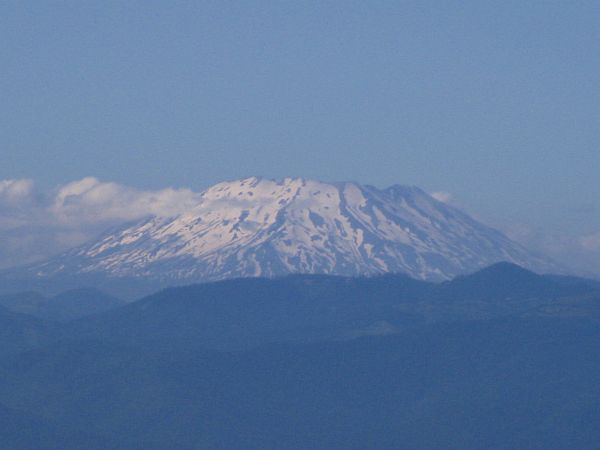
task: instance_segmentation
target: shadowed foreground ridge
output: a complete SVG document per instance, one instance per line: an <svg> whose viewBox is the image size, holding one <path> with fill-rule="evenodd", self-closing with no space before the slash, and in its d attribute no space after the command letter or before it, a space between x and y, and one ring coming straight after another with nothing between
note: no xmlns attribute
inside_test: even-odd
<svg viewBox="0 0 600 450"><path fill-rule="evenodd" d="M357 448L594 448L600 437L597 378L600 367L600 285L589 280L539 275L506 263L438 285L397 275L363 278L299 275L275 279L240 279L168 289L126 305L66 323L15 320L12 327L34 330L39 339L3 347L0 359L0 430L23 448L81 448L81 442L109 442L105 448ZM46 447L28 431L35 427L52 437Z"/></svg>

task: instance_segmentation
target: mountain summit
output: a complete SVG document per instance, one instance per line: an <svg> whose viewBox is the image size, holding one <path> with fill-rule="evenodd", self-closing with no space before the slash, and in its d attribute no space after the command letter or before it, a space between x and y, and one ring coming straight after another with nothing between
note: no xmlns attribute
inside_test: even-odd
<svg viewBox="0 0 600 450"><path fill-rule="evenodd" d="M498 231L482 224L452 206L438 201L419 188L396 185L383 189L351 182L331 183L295 178L275 180L253 177L216 184L203 192L197 206L176 217L151 217L108 233L96 241L72 250L49 261L28 268L39 278L63 274L95 274L112 277L149 278L171 283L215 280L236 277L264 276L269 277L295 273L318 273L354 276L396 272L402 272L419 279L442 280L501 261L508 261L535 270L545 270L550 266Z"/></svg>

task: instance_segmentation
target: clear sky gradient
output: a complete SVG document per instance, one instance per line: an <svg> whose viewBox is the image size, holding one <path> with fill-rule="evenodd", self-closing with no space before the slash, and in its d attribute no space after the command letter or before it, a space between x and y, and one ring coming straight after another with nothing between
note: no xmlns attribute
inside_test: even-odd
<svg viewBox="0 0 600 450"><path fill-rule="evenodd" d="M489 219L527 225L546 232L577 236L600 232L600 2L596 1L476 1L202 2L82 2L1 2L0 10L0 179L30 178L48 188L90 175L148 190L171 186L198 190L220 180L253 175L276 177L295 175L329 180L351 180L381 186L397 183L417 185L429 191L448 191L469 211Z"/></svg>

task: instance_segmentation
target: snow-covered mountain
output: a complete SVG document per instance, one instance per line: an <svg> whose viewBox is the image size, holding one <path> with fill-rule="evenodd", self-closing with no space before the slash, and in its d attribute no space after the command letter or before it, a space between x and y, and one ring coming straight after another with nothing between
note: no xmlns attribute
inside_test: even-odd
<svg viewBox="0 0 600 450"><path fill-rule="evenodd" d="M50 277L63 274L97 274L105 276L145 278L177 283L254 276L277 276L292 273L315 273L349 275L367 275L391 272L401 272L420 279L441 280L472 271L499 261L509 261L537 271L550 270L551 266L499 232L478 222L456 208L436 200L419 188L396 185L383 190L350 182L327 183L299 178L272 180L254 177L218 184L206 190L195 207L176 217L152 217L107 233L98 240L72 250L48 261L28 268L36 277Z"/></svg>

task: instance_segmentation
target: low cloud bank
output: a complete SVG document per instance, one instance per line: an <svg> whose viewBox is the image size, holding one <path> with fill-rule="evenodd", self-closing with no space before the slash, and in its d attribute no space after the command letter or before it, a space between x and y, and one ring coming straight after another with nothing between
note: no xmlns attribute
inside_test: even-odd
<svg viewBox="0 0 600 450"><path fill-rule="evenodd" d="M453 199L453 195L450 193L442 191L437 191L439 192L434 192L430 194L432 197L439 201L443 203L451 203Z"/></svg>
<svg viewBox="0 0 600 450"><path fill-rule="evenodd" d="M550 257L560 264L570 269L576 274L600 279L600 232L582 236L572 236L548 233L525 225L510 225L500 228L510 238L520 243L527 248Z"/></svg>
<svg viewBox="0 0 600 450"><path fill-rule="evenodd" d="M200 194L189 189L179 189L169 188L153 191L145 191L110 182L103 182L90 176L67 184L46 192L38 190L32 180L0 180L0 269L25 264L43 259L71 248L93 238L112 226L139 219L151 215L174 216L192 208L198 203Z"/></svg>

